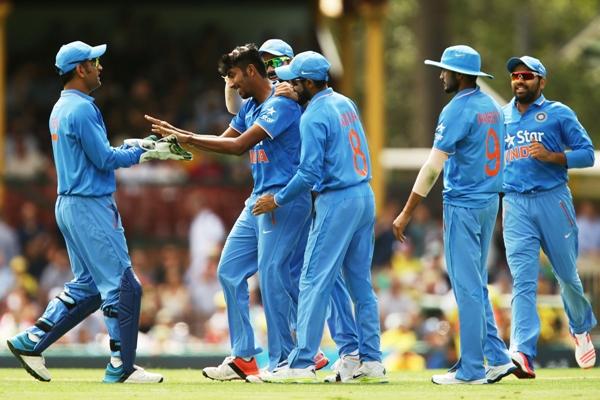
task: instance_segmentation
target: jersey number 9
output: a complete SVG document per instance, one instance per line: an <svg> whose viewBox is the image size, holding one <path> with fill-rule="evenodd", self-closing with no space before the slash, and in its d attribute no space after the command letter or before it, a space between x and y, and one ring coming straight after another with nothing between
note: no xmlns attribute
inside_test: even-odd
<svg viewBox="0 0 600 400"><path fill-rule="evenodd" d="M487 161L485 165L485 172L488 176L492 177L497 175L499 171L501 166L501 162L500 158L501 154L500 146L497 134L493 128L490 128L487 133L485 144L486 148L486 153ZM492 149L490 152L490 147Z"/></svg>

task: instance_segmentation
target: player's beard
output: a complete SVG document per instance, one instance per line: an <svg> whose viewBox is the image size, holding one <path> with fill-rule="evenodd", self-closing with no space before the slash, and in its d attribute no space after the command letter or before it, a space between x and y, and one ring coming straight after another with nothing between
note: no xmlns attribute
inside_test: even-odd
<svg viewBox="0 0 600 400"><path fill-rule="evenodd" d="M518 102L522 104L530 104L534 102L540 95L540 82L539 79L535 86L531 87L524 85L515 86L513 89L513 93ZM520 94L516 94L517 88L523 88L526 90Z"/></svg>
<svg viewBox="0 0 600 400"><path fill-rule="evenodd" d="M443 81L443 85L445 93L453 93L458 91L459 84L457 79L455 73L451 73L446 75L446 77Z"/></svg>
<svg viewBox="0 0 600 400"><path fill-rule="evenodd" d="M302 106L303 106L309 102L312 97L309 92L306 88L303 82L302 87L302 91L300 92L296 92L298 95L298 103Z"/></svg>

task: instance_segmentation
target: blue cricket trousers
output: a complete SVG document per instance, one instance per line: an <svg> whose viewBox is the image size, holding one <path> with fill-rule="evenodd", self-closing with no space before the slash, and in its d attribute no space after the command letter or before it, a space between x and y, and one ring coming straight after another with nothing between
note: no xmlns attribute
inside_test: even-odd
<svg viewBox="0 0 600 400"><path fill-rule="evenodd" d="M518 351L535 358L537 351L537 342L540 332L540 323L536 305L539 268L540 247L548 257L561 288L561 296L568 319L571 331L575 333L590 331L597 323L590 304L584 294L582 284L577 272L576 261L578 254L578 233L571 193L566 184L547 191L527 194L507 193L503 200L504 238L508 263L513 279L512 315L510 351Z"/></svg>
<svg viewBox="0 0 600 400"><path fill-rule="evenodd" d="M288 359L291 368L305 368L314 364L313 359L319 347L333 287L341 271L354 305L356 324L358 334L360 358L364 361L381 361L379 316L377 300L371 284L371 264L374 241L375 206L373 193L368 183L364 183L345 189L328 191L320 194L315 201L315 213L308 239L300 282L300 291L298 303L297 344Z"/></svg>
<svg viewBox="0 0 600 400"><path fill-rule="evenodd" d="M460 337L460 359L456 366L458 379L469 381L485 378L484 355L489 365L494 366L502 365L511 362L506 346L499 336L488 294L487 283L488 279L487 266L487 256L498 210L499 202L496 197L486 208L465 208L444 203L444 244L446 263L455 298L458 306Z"/></svg>

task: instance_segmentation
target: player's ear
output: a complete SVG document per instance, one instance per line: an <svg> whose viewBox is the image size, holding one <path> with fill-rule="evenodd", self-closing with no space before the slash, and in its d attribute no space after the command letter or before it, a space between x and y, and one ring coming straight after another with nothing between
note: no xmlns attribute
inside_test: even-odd
<svg viewBox="0 0 600 400"><path fill-rule="evenodd" d="M257 74L257 70L255 65L253 64L248 64L248 66L246 68L246 74L250 75L248 76L253 76Z"/></svg>

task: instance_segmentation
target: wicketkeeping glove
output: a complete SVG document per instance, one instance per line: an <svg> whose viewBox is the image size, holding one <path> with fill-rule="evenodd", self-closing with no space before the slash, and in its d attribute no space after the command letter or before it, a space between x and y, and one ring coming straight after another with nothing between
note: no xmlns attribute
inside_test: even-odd
<svg viewBox="0 0 600 400"><path fill-rule="evenodd" d="M140 156L140 163L146 162L152 160L193 160L193 154L184 149L179 143L176 135L173 134L156 141L147 141L147 139L142 139L141 147L147 150ZM152 147L153 144L153 148L148 148L143 146Z"/></svg>
<svg viewBox="0 0 600 400"><path fill-rule="evenodd" d="M124 140L124 144L131 147L139 147L145 150L154 150L156 143L160 138L156 135L151 135L142 139L138 138L132 138Z"/></svg>

